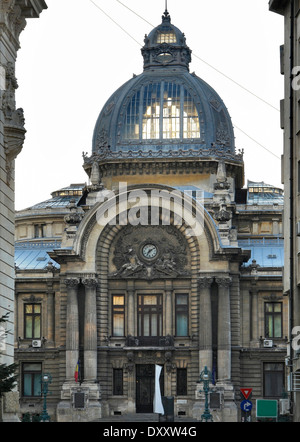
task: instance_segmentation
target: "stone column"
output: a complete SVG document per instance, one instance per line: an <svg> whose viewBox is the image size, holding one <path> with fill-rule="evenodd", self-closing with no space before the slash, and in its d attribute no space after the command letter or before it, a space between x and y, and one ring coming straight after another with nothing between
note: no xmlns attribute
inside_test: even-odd
<svg viewBox="0 0 300 442"><path fill-rule="evenodd" d="M54 325L54 317L55 305L54 307L55 301L55 292L50 290L49 290L47 294L47 307L48 327L48 333L47 337L48 343L53 344L55 340Z"/></svg>
<svg viewBox="0 0 300 442"><path fill-rule="evenodd" d="M134 298L135 292L134 285L134 281L128 280L127 285L128 301L127 322L127 336L135 336L135 319L134 310L135 312L134 305Z"/></svg>
<svg viewBox="0 0 300 442"><path fill-rule="evenodd" d="M165 284L165 290L166 288L165 295L165 332L166 336L172 336L174 335L173 330L173 308L172 295L173 291L172 290L172 281L166 281Z"/></svg>
<svg viewBox="0 0 300 442"><path fill-rule="evenodd" d="M93 277L87 278L81 280L85 287L85 305L84 328L84 381L91 382L96 381L97 377L97 317L96 294L96 289L98 284L98 280Z"/></svg>
<svg viewBox="0 0 300 442"><path fill-rule="evenodd" d="M64 281L67 287L67 307L66 330L66 378L67 382L74 382L74 376L76 365L78 361L79 351L79 328L78 305L78 300L77 298L79 279L75 278L69 278Z"/></svg>
<svg viewBox="0 0 300 442"><path fill-rule="evenodd" d="M259 324L258 315L258 291L255 287L255 289L251 289L250 293L251 305L251 332L250 341L252 341L254 345L259 345L259 339L258 322Z"/></svg>
<svg viewBox="0 0 300 442"><path fill-rule="evenodd" d="M224 383L231 381L231 328L230 305L230 286L232 281L230 277L223 276L225 277L215 278L218 285L218 381Z"/></svg>
<svg viewBox="0 0 300 442"><path fill-rule="evenodd" d="M211 285L213 281L213 278L207 277L201 277L198 279L199 293L200 302L199 317L199 369L201 373L205 366L212 372L212 321L211 298Z"/></svg>

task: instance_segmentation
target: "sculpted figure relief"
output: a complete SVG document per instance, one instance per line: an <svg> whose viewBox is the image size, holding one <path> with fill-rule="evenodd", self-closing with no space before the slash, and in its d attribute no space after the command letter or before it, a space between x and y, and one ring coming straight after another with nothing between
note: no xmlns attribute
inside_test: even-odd
<svg viewBox="0 0 300 442"><path fill-rule="evenodd" d="M110 277L135 278L149 279L160 278L167 276L175 278L181 275L189 275L185 269L187 264L186 247L185 243L178 237L173 234L171 243L167 229L156 228L150 229L146 227L135 228L133 229L129 227L124 229L117 239L113 249L113 255L112 262L116 270L110 272ZM146 232L152 233L147 237Z"/></svg>

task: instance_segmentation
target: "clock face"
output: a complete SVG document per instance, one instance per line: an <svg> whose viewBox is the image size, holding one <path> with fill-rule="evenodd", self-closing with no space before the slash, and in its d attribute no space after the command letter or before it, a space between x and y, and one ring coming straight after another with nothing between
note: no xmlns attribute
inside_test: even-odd
<svg viewBox="0 0 300 442"><path fill-rule="evenodd" d="M145 244L142 248L142 253L143 257L149 259L153 259L157 256L158 252L157 247L153 244L152 244L148 243L150 244Z"/></svg>

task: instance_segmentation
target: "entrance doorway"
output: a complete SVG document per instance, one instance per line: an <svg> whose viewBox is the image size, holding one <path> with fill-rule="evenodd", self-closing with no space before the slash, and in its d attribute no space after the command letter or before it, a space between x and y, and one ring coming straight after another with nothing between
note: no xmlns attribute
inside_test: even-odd
<svg viewBox="0 0 300 442"><path fill-rule="evenodd" d="M153 402L155 390L155 364L142 364L140 365L136 365L136 413L153 413ZM160 382L161 393L163 397L163 389L164 381L163 370L161 371Z"/></svg>

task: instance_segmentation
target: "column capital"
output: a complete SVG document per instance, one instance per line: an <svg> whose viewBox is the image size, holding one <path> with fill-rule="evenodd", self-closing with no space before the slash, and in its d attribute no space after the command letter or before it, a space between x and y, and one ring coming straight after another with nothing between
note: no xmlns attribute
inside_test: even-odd
<svg viewBox="0 0 300 442"><path fill-rule="evenodd" d="M86 277L82 279L82 284L89 288L96 288L99 282L97 278L93 276L89 277Z"/></svg>
<svg viewBox="0 0 300 442"><path fill-rule="evenodd" d="M64 280L64 282L67 287L73 289L71 288L76 288L79 284L80 283L80 279L78 278L73 277L69 277Z"/></svg>
<svg viewBox="0 0 300 442"><path fill-rule="evenodd" d="M198 284L199 288L203 288L202 289L206 288L210 288L213 282L213 277L202 276L198 278Z"/></svg>
<svg viewBox="0 0 300 442"><path fill-rule="evenodd" d="M230 277L225 276L223 277L217 277L216 279L216 283L220 286L224 288L229 288L232 283L232 278Z"/></svg>

